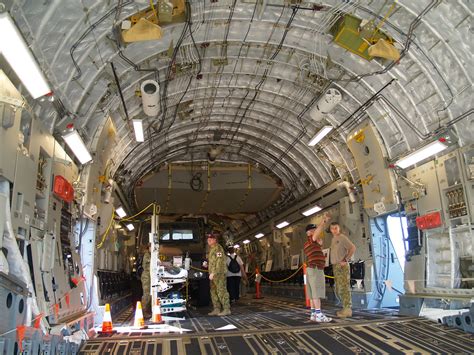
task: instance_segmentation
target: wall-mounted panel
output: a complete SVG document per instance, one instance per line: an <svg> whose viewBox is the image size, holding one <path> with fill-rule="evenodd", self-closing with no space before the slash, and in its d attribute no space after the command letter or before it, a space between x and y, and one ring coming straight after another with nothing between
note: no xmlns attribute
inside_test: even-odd
<svg viewBox="0 0 474 355"><path fill-rule="evenodd" d="M364 198L364 207L370 216L377 216L397 209L397 205L395 195L395 182L393 172L387 167L386 160L386 155L383 147L383 143L379 137L378 133L375 128L370 123L365 122L349 135L347 142L348 146L354 157L359 173L363 190Z"/></svg>

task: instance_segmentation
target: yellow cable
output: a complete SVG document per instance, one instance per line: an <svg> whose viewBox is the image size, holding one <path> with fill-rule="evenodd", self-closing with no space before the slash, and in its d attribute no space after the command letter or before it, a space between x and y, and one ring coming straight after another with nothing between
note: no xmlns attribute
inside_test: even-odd
<svg viewBox="0 0 474 355"><path fill-rule="evenodd" d="M385 22L394 9L396 5L396 1L394 1L394 2L390 8L389 9L387 13L384 17L378 24L375 29L370 40L370 41L372 45L375 41L375 36L379 31L382 26Z"/></svg>
<svg viewBox="0 0 474 355"><path fill-rule="evenodd" d="M269 282L273 283L277 283L284 282L290 279L296 275L303 267L303 265L301 265L293 274L285 279L281 280L271 280L265 277L261 274L260 274L262 278L263 279Z"/></svg>
<svg viewBox="0 0 474 355"><path fill-rule="evenodd" d="M247 275L247 280L248 280L252 279L255 275L255 272L253 272L249 275Z"/></svg>
<svg viewBox="0 0 474 355"><path fill-rule="evenodd" d="M260 273L261 277L265 280L272 283L277 283L284 282L292 278L293 277L302 269L303 265L301 265L292 275L282 280L271 280L265 277ZM201 272L208 272L208 270L201 269L193 266L190 266L190 268ZM251 275L246 277L249 279L251 279L255 274L255 272L254 271ZM325 275L325 277L334 279L334 276L331 276Z"/></svg>
<svg viewBox="0 0 474 355"><path fill-rule="evenodd" d="M384 17L379 23L376 27L376 32L378 31L385 22L391 13L394 9L396 5L396 1L394 1L394 2L390 8L389 9L387 13Z"/></svg>
<svg viewBox="0 0 474 355"><path fill-rule="evenodd" d="M105 232L103 233L101 241L97 246L96 248L99 249L102 247L105 241L109 231L113 223L115 215L115 213L113 210L112 213L109 223L109 224Z"/></svg>
<svg viewBox="0 0 474 355"><path fill-rule="evenodd" d="M190 266L190 268L198 271L204 272L208 272L210 271L202 269L192 266Z"/></svg>
<svg viewBox="0 0 474 355"><path fill-rule="evenodd" d="M141 214L151 207L152 205L153 207L154 203L150 203L149 205L142 210L136 214L132 216L125 218L120 219L120 221L128 221Z"/></svg>
<svg viewBox="0 0 474 355"><path fill-rule="evenodd" d="M279 283L284 282L292 278L293 277L302 269L303 265L301 265L292 275L282 280L271 280L267 278L261 274L260 274L262 278L263 279L271 283ZM325 275L325 277L334 279L334 276L331 276Z"/></svg>
<svg viewBox="0 0 474 355"><path fill-rule="evenodd" d="M137 219L131 220L128 222L135 223L146 222L151 220L151 217L149 217L145 219Z"/></svg>
<svg viewBox="0 0 474 355"><path fill-rule="evenodd" d="M158 24L159 19L158 21L158 16L153 3L153 0L150 0L150 4L153 12L155 16L157 22Z"/></svg>

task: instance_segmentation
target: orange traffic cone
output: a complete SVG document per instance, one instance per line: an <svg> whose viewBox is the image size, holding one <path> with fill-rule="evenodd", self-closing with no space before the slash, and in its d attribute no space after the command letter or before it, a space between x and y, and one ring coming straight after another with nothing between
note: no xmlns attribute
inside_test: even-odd
<svg viewBox="0 0 474 355"><path fill-rule="evenodd" d="M113 329L112 319L111 318L110 306L108 303L105 305L105 309L102 326L102 331L98 332L100 333L105 334L110 334L115 332Z"/></svg>
<svg viewBox="0 0 474 355"><path fill-rule="evenodd" d="M145 329L147 328L145 325L144 319L141 302L139 301L138 300L136 307L135 315L134 320L134 324L132 328L135 329Z"/></svg>
<svg viewBox="0 0 474 355"><path fill-rule="evenodd" d="M163 318L162 320L161 311L160 300L161 299L157 298L154 306L153 307L153 311L152 322L155 323L160 324L164 323Z"/></svg>

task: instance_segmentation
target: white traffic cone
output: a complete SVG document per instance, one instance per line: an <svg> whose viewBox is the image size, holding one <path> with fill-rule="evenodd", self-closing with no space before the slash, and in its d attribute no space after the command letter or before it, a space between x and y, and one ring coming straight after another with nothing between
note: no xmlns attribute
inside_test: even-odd
<svg viewBox="0 0 474 355"><path fill-rule="evenodd" d="M134 320L134 324L132 328L135 329L145 329L147 328L145 325L144 319L141 302L139 301L138 300L136 307L135 315Z"/></svg>

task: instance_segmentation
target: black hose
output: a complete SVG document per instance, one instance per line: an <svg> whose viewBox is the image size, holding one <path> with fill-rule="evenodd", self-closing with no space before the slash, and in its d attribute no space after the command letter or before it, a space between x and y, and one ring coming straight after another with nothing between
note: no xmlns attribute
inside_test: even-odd
<svg viewBox="0 0 474 355"><path fill-rule="evenodd" d="M127 108L123 95L119 81L113 62L110 62L115 80L119 93L124 110L126 116L127 122L129 121L129 117Z"/></svg>
<svg viewBox="0 0 474 355"><path fill-rule="evenodd" d="M167 129L167 133L174 123L176 119L178 109L180 104L189 90L191 83L194 77L194 75L190 75L188 83L183 93L178 102L175 106L175 109L170 123ZM200 54L193 35L192 29L192 25L191 16L189 16L189 24L188 28L191 39L194 47L198 56L198 63L199 67L198 71L196 75L197 76L201 73L202 67L202 63ZM186 2L186 6L187 12L191 13L191 7L189 3L190 2Z"/></svg>
<svg viewBox="0 0 474 355"><path fill-rule="evenodd" d="M134 1L128 1L121 4L112 9L107 12L97 21L90 26L86 30L76 42L72 46L70 49L70 55L74 66L75 66L77 73L72 79L73 81L78 79L82 76L82 72L77 62L74 57L74 53L77 48L85 38L91 32L101 23L105 20L111 15L127 5L134 3Z"/></svg>

